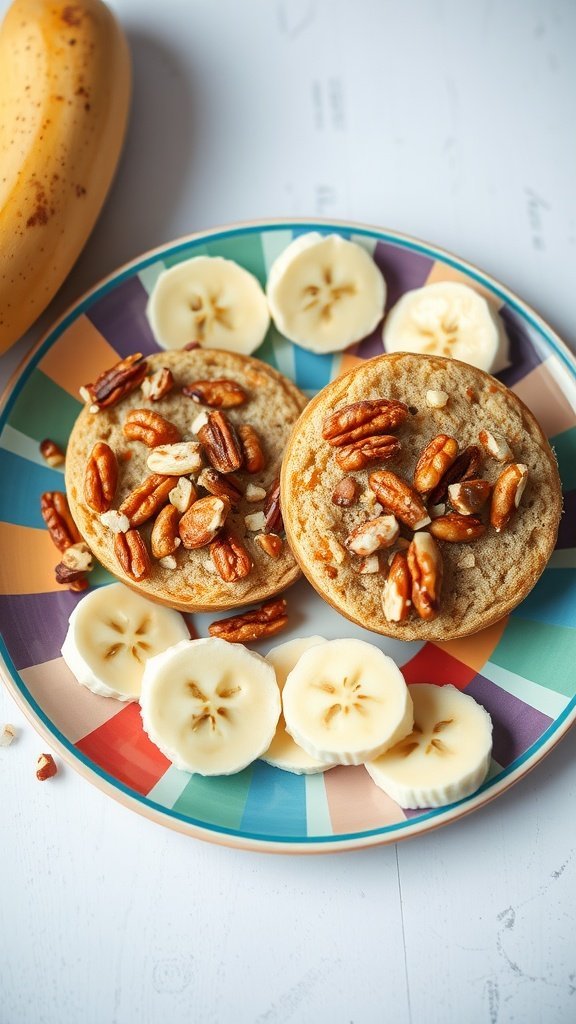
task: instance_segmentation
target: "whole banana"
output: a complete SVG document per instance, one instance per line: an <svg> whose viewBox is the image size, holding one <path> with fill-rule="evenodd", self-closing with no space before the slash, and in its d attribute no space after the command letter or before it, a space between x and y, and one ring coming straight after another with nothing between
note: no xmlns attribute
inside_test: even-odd
<svg viewBox="0 0 576 1024"><path fill-rule="evenodd" d="M0 28L0 352L17 340L48 304L74 264L93 227L106 196L118 162L126 130L131 90L131 68L127 42L115 16L101 0L80 0L69 5L62 0L14 0Z"/></svg>

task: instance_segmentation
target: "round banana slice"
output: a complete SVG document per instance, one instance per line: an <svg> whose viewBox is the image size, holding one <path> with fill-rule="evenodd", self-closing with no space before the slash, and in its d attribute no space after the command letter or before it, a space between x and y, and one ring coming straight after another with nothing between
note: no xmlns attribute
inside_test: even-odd
<svg viewBox="0 0 576 1024"><path fill-rule="evenodd" d="M386 294L385 280L376 264L362 247L337 235L324 236L312 231L295 239L277 258L270 269L267 285L267 294L271 315L279 331L295 343L315 353L327 353L341 350L369 334L377 325L383 316Z"/></svg>
<svg viewBox="0 0 576 1024"><path fill-rule="evenodd" d="M394 662L377 647L357 639L339 639L316 645L304 653L288 676L283 693L283 706L287 730L297 743L319 760L341 764L359 764L376 757L410 732L413 723L412 702L402 674Z"/></svg>
<svg viewBox="0 0 576 1024"><path fill-rule="evenodd" d="M181 614L144 598L121 583L117 583L90 591L76 606L69 619L69 627L61 652L65 662L80 683L98 695L127 701L139 698L143 673L147 659L189 636L189 630Z"/></svg>
<svg viewBox="0 0 576 1024"><path fill-rule="evenodd" d="M140 701L143 725L150 738L177 768L207 776L232 774L240 771L267 750L274 735L281 709L280 695L273 668L259 655L238 644L231 644L218 637L184 641L148 661L144 674Z"/></svg>
<svg viewBox="0 0 576 1024"><path fill-rule="evenodd" d="M383 329L383 343L387 353L398 352L422 353L454 358L486 371L501 369L506 363L506 335L496 313L492 311L486 299L472 288L459 282L437 282L405 293L387 315Z"/></svg>
<svg viewBox="0 0 576 1024"><path fill-rule="evenodd" d="M444 806L464 798L475 792L486 778L490 764L492 745L492 721L487 711L470 696L451 685L414 684L409 686L414 708L414 724L412 733L375 760L366 764L366 769L376 784L403 808L424 808Z"/></svg>
<svg viewBox="0 0 576 1024"><path fill-rule="evenodd" d="M197 341L201 347L212 348L249 355L259 347L267 332L270 320L266 298L257 278L233 261L220 257L199 256L177 264L161 273L150 296L147 308L147 316L157 342L165 349L181 348L189 342Z"/></svg>
<svg viewBox="0 0 576 1024"><path fill-rule="evenodd" d="M333 765L319 760L309 754L299 746L286 731L284 716L281 714L273 741L261 759L279 769L297 774L312 774L329 770ZM304 652L317 644L326 643L326 639L317 635L305 638L298 638L277 646L267 653L266 659L274 668L278 685L282 693L288 675L293 669Z"/></svg>

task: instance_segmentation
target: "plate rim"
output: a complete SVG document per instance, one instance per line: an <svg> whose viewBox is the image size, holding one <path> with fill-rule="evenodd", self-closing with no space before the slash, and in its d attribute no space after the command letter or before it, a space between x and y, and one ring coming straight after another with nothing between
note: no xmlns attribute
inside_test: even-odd
<svg viewBox="0 0 576 1024"><path fill-rule="evenodd" d="M259 836L221 826L198 823L133 791L85 757L60 731L37 704L14 665L1 636L0 641L0 671L8 691L39 734L55 747L65 763L118 802L155 822L187 835L231 848L260 852L303 854L340 852L403 841L448 825L487 805L527 775L564 737L576 721L576 697L569 702L540 739L538 749L524 753L513 768L504 769L499 782L493 785L487 780L476 794L446 808L433 809L411 822L403 822L364 832L324 837L289 837ZM187 234L148 250L118 267L74 300L23 357L12 372L0 396L0 430L30 371L73 321L84 312L96 295L103 295L132 275L136 267L143 269L160 258L174 254L203 238L218 238L273 230L283 226L295 231L300 228L339 229L377 238L385 242L441 260L457 270L462 270L479 283L485 285L532 324L550 348L556 352L572 377L576 380L576 358L561 337L534 308L513 291L476 265L437 245L405 233L360 222L331 218L284 217L258 219L224 225Z"/></svg>

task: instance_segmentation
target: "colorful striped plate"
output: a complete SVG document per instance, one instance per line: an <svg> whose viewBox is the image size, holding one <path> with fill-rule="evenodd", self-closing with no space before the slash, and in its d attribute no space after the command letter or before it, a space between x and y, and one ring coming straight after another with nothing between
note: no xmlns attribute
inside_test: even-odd
<svg viewBox="0 0 576 1024"><path fill-rule="evenodd" d="M6 484L0 490L0 611L4 674L10 691L54 748L92 782L133 809L191 835L232 846L269 851L312 852L341 850L400 840L454 820L492 799L529 771L565 733L576 716L576 677L573 670L576 611L576 365L564 345L529 307L482 272L432 246L389 232L343 223L282 222L274 221L212 231L169 244L121 269L78 302L36 348L9 387L0 415L0 467ZM294 626L283 638L318 633L326 637L359 636L377 644L398 661L408 682L450 682L470 693L488 709L494 721L494 759L488 780L475 796L440 810L404 811L374 786L363 767L338 767L324 774L298 777L258 762L236 776L206 779L175 770L142 732L139 707L95 696L75 682L59 654L69 615L79 596L58 587L54 580L55 553L39 513L40 493L62 487L62 472L47 467L39 453L39 441L49 436L63 446L80 407L78 388L122 356L138 350L146 354L158 350L145 317L146 298L164 267L201 253L232 258L265 282L269 265L295 235L312 230L336 231L366 247L386 275L389 306L406 290L437 280L464 280L487 296L502 315L510 340L510 365L498 375L533 409L556 450L565 492L565 512L556 551L538 585L508 619L471 638L436 644L400 643L357 629L322 602L303 580L288 595ZM348 367L383 350L378 331L343 354L320 357L295 347L272 328L258 353L311 395ZM195 616L192 626L205 636L208 616ZM93 585L103 585L111 579L99 568L92 576Z"/></svg>

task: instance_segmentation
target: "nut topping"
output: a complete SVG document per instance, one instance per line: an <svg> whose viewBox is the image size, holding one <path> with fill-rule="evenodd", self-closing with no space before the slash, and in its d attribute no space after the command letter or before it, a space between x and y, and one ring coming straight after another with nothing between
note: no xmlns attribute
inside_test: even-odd
<svg viewBox="0 0 576 1024"><path fill-rule="evenodd" d="M149 377L145 377L141 385L143 397L154 402L159 400L166 396L173 388L175 383L172 373L168 367L162 367L157 370Z"/></svg>
<svg viewBox="0 0 576 1024"><path fill-rule="evenodd" d="M343 477L336 486L332 494L332 503L339 507L350 507L355 504L358 496L359 486L356 480L352 477Z"/></svg>
<svg viewBox="0 0 576 1024"><path fill-rule="evenodd" d="M180 514L184 514L197 499L198 495L196 489L189 478L185 476L181 476L175 486L169 493L169 502L177 509Z"/></svg>
<svg viewBox="0 0 576 1024"><path fill-rule="evenodd" d="M426 391L426 396L425 396L427 405L431 408L444 408L448 402L449 396L447 392L440 390L430 389Z"/></svg>
<svg viewBox="0 0 576 1024"><path fill-rule="evenodd" d="M164 475L184 475L198 471L202 465L201 445L197 442L191 441L183 441L176 443L157 446L153 449L147 459L147 466L152 472Z"/></svg>
<svg viewBox="0 0 576 1024"><path fill-rule="evenodd" d="M284 527L281 508L280 487L280 481L277 477L268 489L266 502L264 507L265 521L264 533L276 533L283 532Z"/></svg>
<svg viewBox="0 0 576 1024"><path fill-rule="evenodd" d="M102 514L99 518L102 525L109 529L114 533L126 533L130 528L130 523L127 516L115 510L110 510Z"/></svg>
<svg viewBox="0 0 576 1024"><path fill-rule="evenodd" d="M79 390L83 399L94 404L100 409L113 406L142 383L147 371L147 363L142 357L142 353L135 353L118 362L114 366L100 374L95 383L85 385Z"/></svg>
<svg viewBox="0 0 576 1024"><path fill-rule="evenodd" d="M207 457L214 469L224 474L231 473L241 468L243 459L240 443L235 429L226 414L220 411L208 413L207 422L197 430L197 435L205 449Z"/></svg>
<svg viewBox="0 0 576 1024"><path fill-rule="evenodd" d="M391 471L377 471L369 475L369 485L382 507L387 509L395 515L397 519L409 526L412 530L417 530L429 523L430 519L420 497L412 487Z"/></svg>
<svg viewBox="0 0 576 1024"><path fill-rule="evenodd" d="M213 469L209 468L205 468L200 474L197 479L197 483L211 494L218 497L227 498L233 507L238 505L241 501L243 496L240 482L231 473L225 476ZM262 496L265 497L265 490Z"/></svg>
<svg viewBox="0 0 576 1024"><path fill-rule="evenodd" d="M408 567L412 580L412 587L411 596L412 602L419 616L426 621L430 621L438 615L442 578L442 559L440 551L434 539L428 532L416 533L409 547L407 557Z"/></svg>
<svg viewBox="0 0 576 1024"><path fill-rule="evenodd" d="M191 398L194 402L214 408L230 408L245 404L249 398L246 392L237 382L229 379L214 379L216 380L197 381L183 387L182 392L185 396Z"/></svg>
<svg viewBox="0 0 576 1024"><path fill-rule="evenodd" d="M380 573L380 560L378 554L374 553L363 558L355 565L353 567L356 572L361 575Z"/></svg>
<svg viewBox="0 0 576 1024"><path fill-rule="evenodd" d="M266 491L267 490L250 482L247 485L244 497L248 503L257 503L264 500L266 497Z"/></svg>
<svg viewBox="0 0 576 1024"><path fill-rule="evenodd" d="M399 526L395 516L389 515L375 518L357 526L346 539L345 544L347 549L360 556L368 556L381 549L392 545L398 536Z"/></svg>
<svg viewBox="0 0 576 1024"><path fill-rule="evenodd" d="M513 461L513 454L506 438L502 435L485 430L479 431L479 438L480 442L490 456L499 462Z"/></svg>
<svg viewBox="0 0 576 1024"><path fill-rule="evenodd" d="M512 463L505 468L497 479L493 489L490 513L490 521L496 532L501 532L507 525L513 513L518 507L527 482L528 474L528 467L524 464Z"/></svg>
<svg viewBox="0 0 576 1024"><path fill-rule="evenodd" d="M448 486L453 483L465 481L475 478L482 459L480 448L475 445L470 445L460 453L441 479L439 483L428 496L429 504L436 505L446 500Z"/></svg>
<svg viewBox="0 0 576 1024"><path fill-rule="evenodd" d="M336 461L343 470L350 472L361 470L371 462L388 460L397 456L401 449L400 441L394 435L377 435L364 438L347 445L338 448L336 455Z"/></svg>
<svg viewBox="0 0 576 1024"><path fill-rule="evenodd" d="M88 586L84 571L80 569L76 569L66 566L63 561L55 566L55 578L57 583L61 585L68 585L72 588L73 584L75 590L84 589Z"/></svg>
<svg viewBox="0 0 576 1024"><path fill-rule="evenodd" d="M17 735L16 727L10 723L0 726L0 747L9 747Z"/></svg>
<svg viewBox="0 0 576 1024"><path fill-rule="evenodd" d="M147 549L143 539L137 530L132 529L125 533L119 533L115 535L114 544L114 549L117 560L124 573L136 582L151 576L151 565Z"/></svg>
<svg viewBox="0 0 576 1024"><path fill-rule="evenodd" d="M40 452L46 462L50 467L55 468L63 464L65 460L65 454L56 442L46 437L40 444Z"/></svg>
<svg viewBox="0 0 576 1024"><path fill-rule="evenodd" d="M84 541L81 541L67 548L63 554L61 565L73 570L77 570L83 573L92 571L93 567L93 554L89 547Z"/></svg>
<svg viewBox="0 0 576 1024"><path fill-rule="evenodd" d="M94 511L100 514L109 510L114 499L118 478L118 467L115 454L108 444L99 440L94 446L86 465L84 480L84 498L89 507Z"/></svg>
<svg viewBox="0 0 576 1024"><path fill-rule="evenodd" d="M36 769L36 776L39 781L45 781L57 775L58 769L53 757L50 753L43 753L37 758Z"/></svg>
<svg viewBox="0 0 576 1024"><path fill-rule="evenodd" d="M212 542L224 524L230 509L230 504L227 498L222 498L209 495L196 501L183 516L179 523L179 533L184 547L191 550L204 547Z"/></svg>
<svg viewBox="0 0 576 1024"><path fill-rule="evenodd" d="M180 519L180 513L174 505L168 503L159 513L154 523L151 534L151 550L153 555L157 560L173 554L181 543L178 533L178 527Z"/></svg>
<svg viewBox="0 0 576 1024"><path fill-rule="evenodd" d="M375 400L358 402L345 406L328 416L324 421L322 433L323 438L334 446L348 445L360 439L395 430L404 422L408 414L408 408L404 403L382 398Z"/></svg>
<svg viewBox="0 0 576 1024"><path fill-rule="evenodd" d="M119 509L120 514L126 515L129 519L131 527L139 526L158 513L160 509L168 500L169 494L178 482L178 477L150 474L140 486L135 489L124 499Z"/></svg>
<svg viewBox="0 0 576 1024"><path fill-rule="evenodd" d="M244 467L248 473L253 474L260 472L266 467L266 458L262 449L260 439L256 431L251 425L246 423L240 426L238 430L244 461Z"/></svg>
<svg viewBox="0 0 576 1024"><path fill-rule="evenodd" d="M181 435L177 427L159 414L150 409L133 409L127 415L123 425L123 433L128 439L140 441L150 448L167 445L171 445L180 441Z"/></svg>
<svg viewBox="0 0 576 1024"><path fill-rule="evenodd" d="M213 623L209 625L208 631L211 636L219 637L231 643L246 643L274 635L284 629L288 623L287 609L286 601L282 598L262 604L260 608Z"/></svg>
<svg viewBox="0 0 576 1024"><path fill-rule="evenodd" d="M254 540L270 558L278 558L283 548L283 541L281 537L273 533L266 534L262 533L255 536Z"/></svg>
<svg viewBox="0 0 576 1024"><path fill-rule="evenodd" d="M406 554L402 552L397 552L392 560L388 576L383 589L382 598L382 604L385 617L389 622L401 622L406 620L409 616L412 603L411 596L412 582Z"/></svg>
<svg viewBox="0 0 576 1024"><path fill-rule="evenodd" d="M248 576L252 568L252 561L248 552L239 539L226 528L222 533L210 546L210 554L214 565L222 579L226 582L235 582Z"/></svg>
<svg viewBox="0 0 576 1024"><path fill-rule="evenodd" d="M413 483L416 490L421 493L428 493L437 487L446 472L454 462L458 454L458 442L454 438L441 433L429 442L421 454L414 471Z"/></svg>
<svg viewBox="0 0 576 1024"><path fill-rule="evenodd" d="M43 493L41 497L41 513L52 540L56 547L62 552L72 545L78 543L82 539L72 518L67 499L66 494L58 491Z"/></svg>
<svg viewBox="0 0 576 1024"><path fill-rule="evenodd" d="M487 500L491 492L492 488L491 484L487 481L482 479L475 479L449 485L448 490L448 496L451 504L456 511L464 515L474 514L480 510Z"/></svg>
<svg viewBox="0 0 576 1024"><path fill-rule="evenodd" d="M469 543L481 537L486 532L486 527L478 517L468 514L449 513L433 520L429 527L429 531L434 537L443 541L455 543Z"/></svg>

